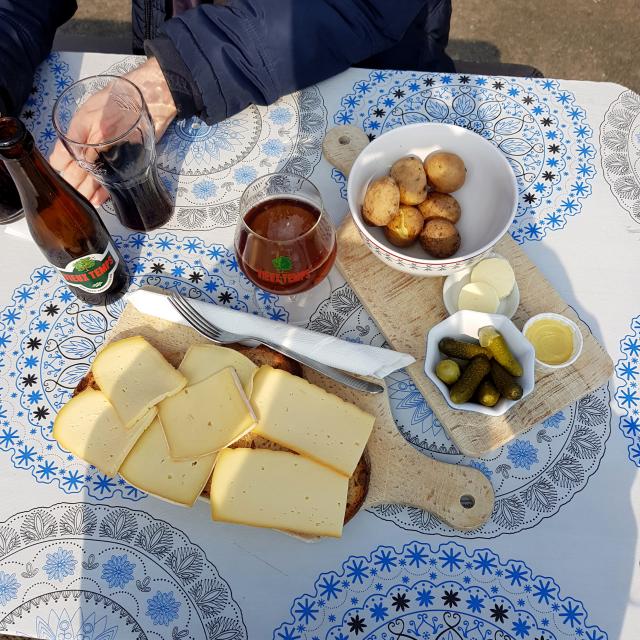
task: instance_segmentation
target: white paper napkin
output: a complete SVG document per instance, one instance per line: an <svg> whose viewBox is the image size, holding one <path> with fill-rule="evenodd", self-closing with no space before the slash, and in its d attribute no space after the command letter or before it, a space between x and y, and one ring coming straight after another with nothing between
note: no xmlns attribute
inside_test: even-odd
<svg viewBox="0 0 640 640"><path fill-rule="evenodd" d="M415 360L412 356L388 349L348 342L334 337L200 301L188 300L200 313L220 329L264 339L293 350L327 365L360 375L383 378L394 371L412 364ZM142 313L188 326L187 322L175 309L165 295L145 290L138 290L127 295L126 299Z"/></svg>

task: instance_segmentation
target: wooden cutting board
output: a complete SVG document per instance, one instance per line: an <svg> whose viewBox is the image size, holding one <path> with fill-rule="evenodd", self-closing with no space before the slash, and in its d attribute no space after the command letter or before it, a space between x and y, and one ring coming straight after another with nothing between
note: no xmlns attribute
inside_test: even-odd
<svg viewBox="0 0 640 640"><path fill-rule="evenodd" d="M607 382L613 371L612 360L590 331L510 236L503 236L494 249L509 260L514 270L520 291L520 305L512 320L520 329L531 316L543 312L553 312L564 315L577 323L584 338L583 352L574 365L558 370L536 368L536 382L534 391L504 415L497 417L454 410L447 403L438 389L426 376L423 368L428 330L448 316L442 298L443 278L411 276L386 266L367 249L351 216L347 216L338 231L338 267L391 346L416 357L416 362L406 370L459 450L467 456L478 457L506 443L521 433ZM367 139L361 131L352 127L337 127L328 132L323 149L330 162L347 173L359 151L366 146Z"/></svg>
<svg viewBox="0 0 640 640"><path fill-rule="evenodd" d="M480 472L470 467L451 465L434 460L421 453L408 443L398 431L390 411L386 393L373 396L355 391L331 380L312 370L304 368L305 378L374 415L377 419L366 450L369 461L369 477L368 492L361 509L377 505L394 503L417 507L429 511L454 528L468 530L479 528L491 516L494 500L494 491L488 479ZM109 336L109 342L134 335L141 335L162 352L174 366L178 365L190 345L208 341L191 328L140 313L129 303Z"/></svg>

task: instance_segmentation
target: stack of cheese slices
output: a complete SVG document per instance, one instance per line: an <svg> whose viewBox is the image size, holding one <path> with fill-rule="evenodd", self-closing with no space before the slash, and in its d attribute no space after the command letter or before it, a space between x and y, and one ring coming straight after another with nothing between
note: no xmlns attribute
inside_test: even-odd
<svg viewBox="0 0 640 640"><path fill-rule="evenodd" d="M303 379L267 365L258 367L238 351L213 345L194 345L187 351L177 371L144 337L136 336L109 343L97 356L90 370L99 389L88 388L71 399L57 415L52 433L60 445L111 477L118 473L130 484L146 492L181 505L192 506L211 476L209 495L213 520L289 530L304 534L340 537L342 531L349 479L358 464L374 425L374 417ZM291 451L229 447L250 432L285 447Z"/></svg>

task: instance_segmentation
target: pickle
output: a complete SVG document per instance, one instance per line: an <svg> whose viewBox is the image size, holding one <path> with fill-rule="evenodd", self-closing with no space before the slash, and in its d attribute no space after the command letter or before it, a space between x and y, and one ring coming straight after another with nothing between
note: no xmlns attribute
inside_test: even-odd
<svg viewBox="0 0 640 640"><path fill-rule="evenodd" d="M514 377L519 377L523 375L523 369L521 365L510 350L503 336L492 326L485 326L480 329L478 333L481 346L490 350L495 360L499 363Z"/></svg>
<svg viewBox="0 0 640 640"><path fill-rule="evenodd" d="M492 357L491 351L476 344L466 342L447 337L440 340L439 345L439 350L446 355L453 358L457 358L465 360L469 360L476 356L482 355L489 359Z"/></svg>
<svg viewBox="0 0 640 640"><path fill-rule="evenodd" d="M476 400L482 405L488 407L492 407L496 405L500 398L500 393L493 383L489 378L485 378L481 383L476 393Z"/></svg>
<svg viewBox="0 0 640 640"><path fill-rule="evenodd" d="M450 390L450 397L452 401L457 404L461 404L469 401L484 378L490 371L491 367L488 359L483 355L479 355L472 358L469 364L461 375L459 379Z"/></svg>
<svg viewBox="0 0 640 640"><path fill-rule="evenodd" d="M511 400L518 400L522 397L523 391L522 387L500 363L495 360L492 360L490 365L491 373L491 379L502 396Z"/></svg>
<svg viewBox="0 0 640 640"><path fill-rule="evenodd" d="M437 364L435 372L438 378L443 382L448 385L454 384L460 378L461 372L458 363L450 359L444 359Z"/></svg>

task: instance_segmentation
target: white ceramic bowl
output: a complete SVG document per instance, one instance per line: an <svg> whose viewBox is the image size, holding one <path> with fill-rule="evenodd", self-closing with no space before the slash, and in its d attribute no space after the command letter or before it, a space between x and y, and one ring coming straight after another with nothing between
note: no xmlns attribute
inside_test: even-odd
<svg viewBox="0 0 640 640"><path fill-rule="evenodd" d="M451 315L458 311L458 299L462 288L470 282L471 272L473 267L468 267L462 271L451 275L446 278L443 284L443 301L447 312ZM512 318L518 308L520 300L519 288L516 281L510 294L501 300L496 313L507 317ZM501 255L494 252L489 252L484 258L496 257L505 259Z"/></svg>
<svg viewBox="0 0 640 640"><path fill-rule="evenodd" d="M536 358L535 361L536 365L543 369L561 369L572 365L578 358L582 352L583 344L583 337L581 332L577 325L571 320L559 314L551 313L541 313L530 318L523 327L522 334L526 336L526 332L531 325L538 320L547 319L557 320L570 328L572 332L573 342L573 347L571 356L567 361L556 365L546 363Z"/></svg>
<svg viewBox="0 0 640 640"><path fill-rule="evenodd" d="M472 131L454 125L439 123L417 123L390 130L366 146L354 163L349 175L348 186L348 201L351 213L364 242L377 257L395 269L422 276L446 276L465 269L486 255L503 235L508 231L517 210L518 194L515 176L505 156L491 143ZM393 163L403 156L414 154L423 159L436 150L446 150L458 154L466 164L467 174L464 186L452 194L460 202L462 214L457 226L461 236L461 247L452 257L444 259L431 258L417 242L409 248L400 248L391 244L385 237L382 229L365 225L361 215L361 207L366 190L371 180L388 174Z"/></svg>
<svg viewBox="0 0 640 640"><path fill-rule="evenodd" d="M503 415L515 404L531 393L535 384L535 353L532 345L509 319L502 315L463 310L458 312L431 328L427 335L427 344L425 362L425 373L440 391L447 402L453 409L480 413L493 416ZM517 401L501 398L494 407L487 407L474 403L455 404L450 400L448 388L435 374L435 369L439 361L446 357L439 352L438 344L442 338L449 337L462 340L477 339L479 329L490 324L502 334L512 352L522 365L524 373L518 380L523 389L523 397Z"/></svg>

